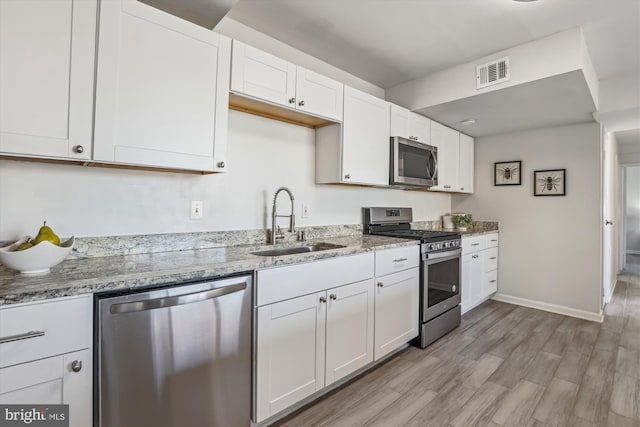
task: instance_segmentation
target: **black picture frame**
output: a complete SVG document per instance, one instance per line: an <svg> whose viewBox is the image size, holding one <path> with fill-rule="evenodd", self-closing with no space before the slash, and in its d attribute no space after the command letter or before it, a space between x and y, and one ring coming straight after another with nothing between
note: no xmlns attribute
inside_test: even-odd
<svg viewBox="0 0 640 427"><path fill-rule="evenodd" d="M522 171L522 161L507 161L505 162L498 162L494 163L494 186L518 185L522 185L521 173Z"/></svg>
<svg viewBox="0 0 640 427"><path fill-rule="evenodd" d="M535 170L533 182L534 188L534 196L566 196L566 169L551 169L549 170Z"/></svg>

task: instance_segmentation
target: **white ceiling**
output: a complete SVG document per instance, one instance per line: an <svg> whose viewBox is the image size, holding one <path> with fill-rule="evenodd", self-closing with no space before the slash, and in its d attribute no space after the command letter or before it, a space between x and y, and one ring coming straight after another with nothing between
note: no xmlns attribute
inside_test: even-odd
<svg viewBox="0 0 640 427"><path fill-rule="evenodd" d="M383 88L389 88L404 82L567 29L581 25L593 64L600 80L623 73L640 72L640 0L541 0L534 2L515 2L511 0L240 0L229 13L229 17Z"/></svg>

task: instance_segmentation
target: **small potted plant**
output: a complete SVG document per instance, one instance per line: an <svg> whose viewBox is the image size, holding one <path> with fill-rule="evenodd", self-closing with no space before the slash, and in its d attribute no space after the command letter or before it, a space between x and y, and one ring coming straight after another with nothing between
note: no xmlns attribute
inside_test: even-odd
<svg viewBox="0 0 640 427"><path fill-rule="evenodd" d="M458 231L466 231L467 227L471 226L473 222L472 215L470 214L452 214L452 221L456 227Z"/></svg>

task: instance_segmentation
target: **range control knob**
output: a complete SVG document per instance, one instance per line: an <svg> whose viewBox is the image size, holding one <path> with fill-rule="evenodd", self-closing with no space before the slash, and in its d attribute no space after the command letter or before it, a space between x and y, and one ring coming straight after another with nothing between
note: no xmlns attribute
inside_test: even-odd
<svg viewBox="0 0 640 427"><path fill-rule="evenodd" d="M449 246L448 242L443 242L443 245L442 243L443 248L447 248Z"/></svg>

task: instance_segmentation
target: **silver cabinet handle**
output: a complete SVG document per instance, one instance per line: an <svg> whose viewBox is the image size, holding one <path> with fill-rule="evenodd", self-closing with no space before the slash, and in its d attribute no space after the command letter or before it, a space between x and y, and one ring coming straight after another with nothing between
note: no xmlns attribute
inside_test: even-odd
<svg viewBox="0 0 640 427"><path fill-rule="evenodd" d="M82 366L82 361L78 360L76 360L71 363L71 367L72 371L76 373L81 371L83 364Z"/></svg>
<svg viewBox="0 0 640 427"><path fill-rule="evenodd" d="M291 104L295 103L295 98L290 98L288 102Z"/></svg>
<svg viewBox="0 0 640 427"><path fill-rule="evenodd" d="M76 153L80 154L84 152L84 147L81 145L77 145L73 147L73 151Z"/></svg>
<svg viewBox="0 0 640 427"><path fill-rule="evenodd" d="M480 256L476 254L477 255L472 255L473 260L474 259L476 259Z"/></svg>
<svg viewBox="0 0 640 427"><path fill-rule="evenodd" d="M377 285L378 287L383 288L384 286L383 282L378 282Z"/></svg>
<svg viewBox="0 0 640 427"><path fill-rule="evenodd" d="M326 303L326 298L323 296L319 298L320 303Z"/></svg>
<svg viewBox="0 0 640 427"><path fill-rule="evenodd" d="M464 187L460 187L460 191L464 191Z"/></svg>
<svg viewBox="0 0 640 427"><path fill-rule="evenodd" d="M491 280L490 283L494 283L498 280Z"/></svg>
<svg viewBox="0 0 640 427"><path fill-rule="evenodd" d="M217 165L219 168L224 168L225 166L225 162L223 161L220 162L218 162Z"/></svg>
<svg viewBox="0 0 640 427"><path fill-rule="evenodd" d="M490 257L491 260L493 260L497 259L497 257Z"/></svg>
<svg viewBox="0 0 640 427"><path fill-rule="evenodd" d="M350 174L346 174L345 173L344 178L348 180L349 178L350 180Z"/></svg>
<svg viewBox="0 0 640 427"><path fill-rule="evenodd" d="M406 258L397 258L399 259L394 259L393 262L403 262L409 260Z"/></svg>
<svg viewBox="0 0 640 427"><path fill-rule="evenodd" d="M495 239L492 239L489 241L493 242L497 242L499 240Z"/></svg>
<svg viewBox="0 0 640 427"><path fill-rule="evenodd" d="M333 300L337 300L337 296L334 294L330 294L330 299Z"/></svg>
<svg viewBox="0 0 640 427"><path fill-rule="evenodd" d="M28 331L30 332L0 338L0 344L16 341L27 339L35 338L44 336L45 335L45 331Z"/></svg>
<svg viewBox="0 0 640 427"><path fill-rule="evenodd" d="M200 292L176 296L158 298L156 299L125 303L113 304L110 308L110 313L114 314L134 312L150 310L161 308L165 308L198 302L219 297L246 289L247 285L245 281L231 285Z"/></svg>
<svg viewBox="0 0 640 427"><path fill-rule="evenodd" d="M479 243L473 243L472 246L479 246Z"/></svg>
<svg viewBox="0 0 640 427"><path fill-rule="evenodd" d="M303 106L305 105L305 101L303 100L301 100L298 104L299 106Z"/></svg>

